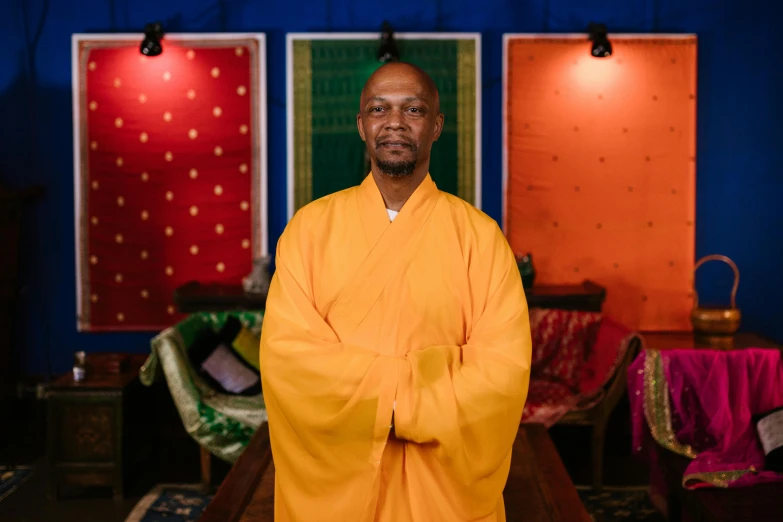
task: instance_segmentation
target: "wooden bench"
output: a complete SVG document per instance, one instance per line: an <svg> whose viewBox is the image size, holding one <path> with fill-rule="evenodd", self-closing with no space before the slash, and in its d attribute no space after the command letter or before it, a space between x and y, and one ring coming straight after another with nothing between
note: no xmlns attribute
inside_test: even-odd
<svg viewBox="0 0 783 522"><path fill-rule="evenodd" d="M525 424L520 426L513 448L510 473L504 493L507 521L566 522L591 522L590 518L574 487L544 426L536 424ZM198 522L272 522L274 510L274 468L269 440L268 426L264 423L256 432L245 450L233 467Z"/></svg>

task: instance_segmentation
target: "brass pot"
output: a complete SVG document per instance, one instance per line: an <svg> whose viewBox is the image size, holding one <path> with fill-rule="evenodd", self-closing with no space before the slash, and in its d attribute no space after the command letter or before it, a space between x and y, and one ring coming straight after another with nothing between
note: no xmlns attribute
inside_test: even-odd
<svg viewBox="0 0 783 522"><path fill-rule="evenodd" d="M736 296L739 280L739 271L735 263L728 257L721 255L709 255L699 259L694 268L694 305L691 315L691 320L695 333L705 336L731 336L737 332L741 322L741 312L736 306ZM725 262L732 268L735 277L731 293L730 308L699 306L698 297L695 287L695 271L704 263L712 260L717 260Z"/></svg>

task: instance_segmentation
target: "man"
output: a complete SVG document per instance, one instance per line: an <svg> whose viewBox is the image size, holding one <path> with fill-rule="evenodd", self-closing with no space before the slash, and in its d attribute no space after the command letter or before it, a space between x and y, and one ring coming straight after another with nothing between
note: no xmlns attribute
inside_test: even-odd
<svg viewBox="0 0 783 522"><path fill-rule="evenodd" d="M496 222L462 200L437 190L428 172L431 146L444 128L437 90L429 75L409 64L391 63L381 67L369 78L361 97L357 128L370 153L372 171L360 185L317 200L297 212L278 241L275 272L268 296L260 349L261 372L276 473L275 521L396 522L505 521L502 493L509 471L511 452L527 393L532 352L527 305L515 259Z"/></svg>

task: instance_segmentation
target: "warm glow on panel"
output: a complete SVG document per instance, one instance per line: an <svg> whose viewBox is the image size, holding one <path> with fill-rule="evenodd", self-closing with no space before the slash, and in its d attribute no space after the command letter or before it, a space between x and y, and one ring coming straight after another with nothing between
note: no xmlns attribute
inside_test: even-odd
<svg viewBox="0 0 783 522"><path fill-rule="evenodd" d="M608 289L603 312L629 327L642 330L689 330L689 313L692 306L692 274L694 258L696 103L696 37L611 37L614 53L608 58L592 58L588 41L559 37L522 37L508 39L504 117L506 128L506 178L504 198L504 225L507 238L516 254L532 253L537 273L536 282L543 284L577 284L589 278Z"/></svg>
<svg viewBox="0 0 783 522"><path fill-rule="evenodd" d="M604 90L616 82L621 74L626 74L627 72L618 67L616 56L599 59L588 56L580 49L580 58L575 60L577 64L570 68L570 79L574 85L592 91L597 91Z"/></svg>

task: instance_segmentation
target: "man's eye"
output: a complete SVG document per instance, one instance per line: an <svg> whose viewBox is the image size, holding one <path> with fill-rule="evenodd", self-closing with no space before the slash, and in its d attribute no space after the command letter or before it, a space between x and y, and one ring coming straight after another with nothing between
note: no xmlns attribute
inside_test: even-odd
<svg viewBox="0 0 783 522"><path fill-rule="evenodd" d="M373 107L369 110L372 112L380 112L384 109L381 107Z"/></svg>

